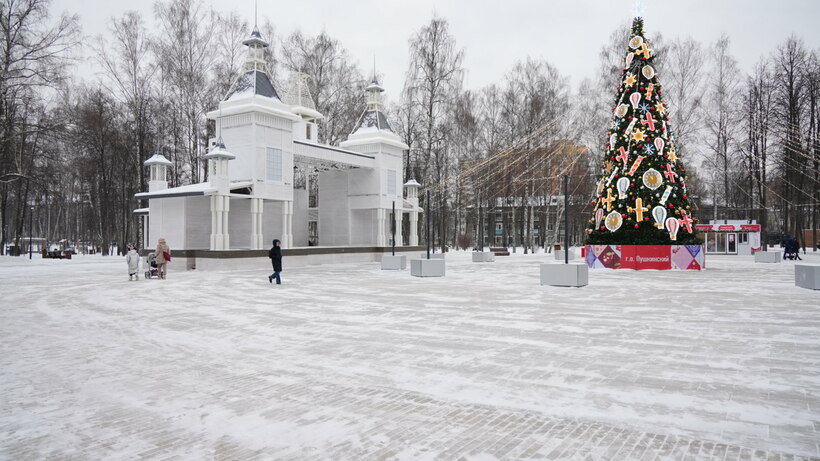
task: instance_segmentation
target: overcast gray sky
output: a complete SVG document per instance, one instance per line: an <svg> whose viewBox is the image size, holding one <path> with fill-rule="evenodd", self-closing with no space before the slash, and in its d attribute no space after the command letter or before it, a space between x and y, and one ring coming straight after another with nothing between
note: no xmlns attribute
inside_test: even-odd
<svg viewBox="0 0 820 461"><path fill-rule="evenodd" d="M594 74L598 65L598 51L614 28L632 17L635 0L546 0L542 1L504 0L348 0L344 1L316 0L277 1L259 0L259 17L269 17L277 28L277 35L284 36L297 29L309 34L315 34L323 30L340 40L365 72L369 72L375 54L379 74L383 74L389 98L395 99L401 87L408 60L407 43L411 35L435 14L448 19L459 46L466 50L467 88L477 88L501 79L516 61L530 56L545 58L570 77L574 87L583 78ZM802 38L810 48L820 49L820 0L642 0L648 38L659 31L667 38L691 36L705 43L712 42L725 31L732 39L731 49L743 70L750 70L761 56L769 54L792 33ZM153 24L152 1L94 0L54 0L54 13L67 11L79 14L85 35L104 33L111 17L119 16L129 9L138 9ZM254 0L204 0L219 11L235 10L253 22Z"/></svg>

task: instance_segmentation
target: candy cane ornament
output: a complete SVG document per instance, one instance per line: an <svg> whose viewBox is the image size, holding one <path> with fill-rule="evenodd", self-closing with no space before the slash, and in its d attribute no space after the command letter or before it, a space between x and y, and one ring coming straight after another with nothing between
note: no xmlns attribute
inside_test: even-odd
<svg viewBox="0 0 820 461"><path fill-rule="evenodd" d="M665 204L671 194L672 190L672 186L667 186L663 194L659 203L661 204Z"/></svg>
<svg viewBox="0 0 820 461"><path fill-rule="evenodd" d="M637 158L631 167L627 174L631 177L636 171L644 158L644 156L638 156Z"/></svg>

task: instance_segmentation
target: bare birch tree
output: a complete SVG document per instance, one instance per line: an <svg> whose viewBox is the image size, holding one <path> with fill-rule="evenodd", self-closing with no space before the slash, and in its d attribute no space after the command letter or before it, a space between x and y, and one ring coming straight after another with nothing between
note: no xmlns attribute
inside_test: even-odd
<svg viewBox="0 0 820 461"><path fill-rule="evenodd" d="M420 121L417 126L419 130L419 145L417 162L425 187L436 188L436 205L424 203L428 212L432 212L437 224L438 239L443 245L447 240L446 223L448 194L449 190L445 181L452 166L450 156L450 146L447 141L450 131L447 125L446 115L461 89L463 74L462 64L464 52L457 47L455 39L450 33L447 19L434 17L429 23L416 32L410 40L410 64L405 85L404 96L409 104L417 106Z"/></svg>
<svg viewBox="0 0 820 461"><path fill-rule="evenodd" d="M715 219L717 219L718 196L722 196L724 207L728 207L730 202L730 177L733 167L732 154L736 138L740 112L737 110L739 97L738 87L739 73L736 60L732 57L729 51L730 42L728 36L722 35L714 45L710 53L712 64L707 83L707 95L708 101L703 110L703 119L707 131L706 142L709 152L707 163L712 169L712 190Z"/></svg>
<svg viewBox="0 0 820 461"><path fill-rule="evenodd" d="M358 117L364 109L364 79L348 52L340 42L323 32L314 37L305 36L302 32L296 31L282 42L282 64L289 72L300 72L309 76L308 85L317 110L326 117L320 124L319 140L334 145L344 140L351 131Z"/></svg>

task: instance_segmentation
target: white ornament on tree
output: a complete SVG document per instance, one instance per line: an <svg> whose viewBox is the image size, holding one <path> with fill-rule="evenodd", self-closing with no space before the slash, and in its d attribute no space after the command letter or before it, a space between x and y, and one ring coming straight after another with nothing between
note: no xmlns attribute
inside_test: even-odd
<svg viewBox="0 0 820 461"><path fill-rule="evenodd" d="M676 240L676 236L679 229L680 224L678 219L673 217L668 217L665 222L665 226L670 235L670 239L674 241Z"/></svg>
<svg viewBox="0 0 820 461"><path fill-rule="evenodd" d="M652 190L658 189L662 185L662 181L663 182L661 173L653 168L651 168L644 172L642 178L643 184L648 188Z"/></svg>
<svg viewBox="0 0 820 461"><path fill-rule="evenodd" d="M628 189L630 184L630 180L625 177L621 177L616 183L617 191L618 189L619 199L623 199L626 198L626 193Z"/></svg>
<svg viewBox="0 0 820 461"><path fill-rule="evenodd" d="M633 108L633 109L637 109L639 103L641 99L641 94L638 92L633 92L630 96L630 102Z"/></svg>
<svg viewBox="0 0 820 461"><path fill-rule="evenodd" d="M656 227L660 229L664 228L664 222L666 218L667 214L667 210L662 206L655 206L652 210L652 215L655 222Z"/></svg>
<svg viewBox="0 0 820 461"><path fill-rule="evenodd" d="M611 211L607 216L605 220L605 226L609 231L614 232L620 228L622 224L622 217L620 213L616 211Z"/></svg>
<svg viewBox="0 0 820 461"><path fill-rule="evenodd" d="M659 137L654 139L654 144L657 150L658 155L661 155L663 149L665 145L665 142L663 138Z"/></svg>

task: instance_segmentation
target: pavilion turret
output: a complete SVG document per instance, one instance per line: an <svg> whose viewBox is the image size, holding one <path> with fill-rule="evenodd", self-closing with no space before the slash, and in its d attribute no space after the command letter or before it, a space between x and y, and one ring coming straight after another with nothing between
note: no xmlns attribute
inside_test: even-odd
<svg viewBox="0 0 820 461"><path fill-rule="evenodd" d="M167 169L173 165L169 160L160 153L158 152L144 162L145 166L149 167L149 191L152 192L167 189Z"/></svg>

